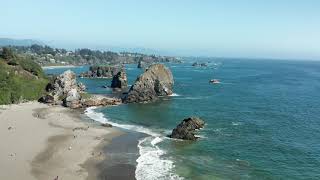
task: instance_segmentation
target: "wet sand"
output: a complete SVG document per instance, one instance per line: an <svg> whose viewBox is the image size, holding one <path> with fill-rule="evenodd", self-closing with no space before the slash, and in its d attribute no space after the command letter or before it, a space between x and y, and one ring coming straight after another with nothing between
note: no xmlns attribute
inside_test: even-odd
<svg viewBox="0 0 320 180"><path fill-rule="evenodd" d="M130 131L126 131L125 133L112 139L110 143L106 144L101 144L98 151L104 152L105 156L99 161L91 162L87 162L91 167L95 167L96 171L94 175L90 177L101 180L114 180L112 179L121 180L135 180L136 161L139 156L138 146L138 140L146 136L145 134ZM89 172L94 172L93 170Z"/></svg>

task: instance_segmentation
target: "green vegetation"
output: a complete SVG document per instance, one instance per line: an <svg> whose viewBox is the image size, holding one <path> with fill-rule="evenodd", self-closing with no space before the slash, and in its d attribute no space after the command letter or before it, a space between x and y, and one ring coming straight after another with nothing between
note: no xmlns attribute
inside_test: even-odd
<svg viewBox="0 0 320 180"><path fill-rule="evenodd" d="M43 94L45 92L45 88L48 82L40 66L34 62L30 59L16 55L11 49L7 48L3 48L0 57L0 104L9 104L23 102L23 101L38 100Z"/></svg>
<svg viewBox="0 0 320 180"><path fill-rule="evenodd" d="M11 46L11 48L17 53L21 55L33 57L34 61L43 66L60 65L81 65L114 64L120 64L137 63L140 61L144 61L149 63L156 62L180 62L177 58L173 57L164 56L148 55L139 53L121 52L120 53L108 51L93 50L85 48L83 49L78 49L71 51L64 49L53 48L48 46L34 45L28 46Z"/></svg>

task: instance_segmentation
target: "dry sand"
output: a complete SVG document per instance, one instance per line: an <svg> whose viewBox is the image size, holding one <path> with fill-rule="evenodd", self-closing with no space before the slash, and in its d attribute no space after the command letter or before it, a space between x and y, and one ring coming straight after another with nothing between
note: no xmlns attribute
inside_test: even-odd
<svg viewBox="0 0 320 180"><path fill-rule="evenodd" d="M92 123L81 120L79 115L80 113L58 106L53 107L35 102L31 102L16 105L0 106L0 179L21 180L32 180L36 179L43 180L53 180L58 176L58 180L76 180L87 179L89 174L88 169L94 170L94 167L85 168L84 162L89 161L102 159L103 154L97 151L99 145L108 143L112 138L121 134L121 132L113 128L109 128L97 127Z"/></svg>

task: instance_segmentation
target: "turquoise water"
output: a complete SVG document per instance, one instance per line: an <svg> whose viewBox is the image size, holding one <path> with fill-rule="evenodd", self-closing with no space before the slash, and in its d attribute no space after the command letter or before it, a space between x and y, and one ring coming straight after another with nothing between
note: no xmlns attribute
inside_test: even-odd
<svg viewBox="0 0 320 180"><path fill-rule="evenodd" d="M180 177L187 179L320 179L320 94L320 62L260 60L212 60L208 68L192 67L191 63L177 64L168 64L173 73L175 81L174 92L178 95L164 98L157 102L148 104L133 104L97 109L93 111L102 113L107 120L121 127L148 133L153 136L142 140L139 146L141 156L138 160L137 179L176 179ZM198 116L206 121L206 127L198 132L202 138L195 142L187 142L171 140L165 137L182 119L189 116ZM81 79L89 88L89 92L107 94L112 92L100 87L111 81ZM141 71L134 65L127 65L127 72L129 79L131 85ZM207 82L213 78L220 79L221 84L212 85ZM55 73L59 70L46 70L50 73Z"/></svg>

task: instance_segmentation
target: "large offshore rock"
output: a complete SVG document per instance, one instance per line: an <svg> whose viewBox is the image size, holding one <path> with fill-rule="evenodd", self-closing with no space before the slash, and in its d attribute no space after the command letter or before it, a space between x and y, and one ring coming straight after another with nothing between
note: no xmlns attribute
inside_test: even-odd
<svg viewBox="0 0 320 180"><path fill-rule="evenodd" d="M199 129L204 127L205 122L199 118L197 117L191 117L184 119L174 130L173 128L172 134L169 136L172 138L187 140L196 140L197 138L194 133L196 129Z"/></svg>
<svg viewBox="0 0 320 180"><path fill-rule="evenodd" d="M106 65L102 66L91 66L88 71L80 74L80 77L84 78L111 78L117 74L121 69L121 67L119 66L113 66Z"/></svg>
<svg viewBox="0 0 320 180"><path fill-rule="evenodd" d="M144 73L139 76L134 84L130 89L126 96L122 99L126 103L136 103L153 101L159 98L157 97L159 96L164 96L171 95L173 92L173 88L174 82L172 74L170 70L162 64L154 64L149 67Z"/></svg>
<svg viewBox="0 0 320 180"><path fill-rule="evenodd" d="M112 80L111 87L112 88L117 88L122 89L127 88L128 84L127 80L127 76L124 69L122 70L115 75Z"/></svg>

